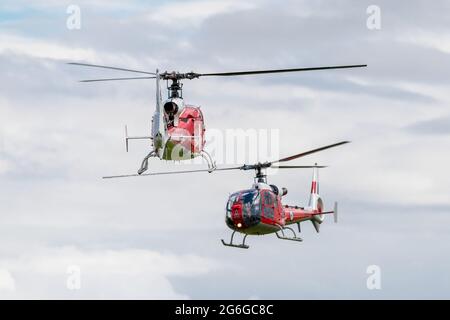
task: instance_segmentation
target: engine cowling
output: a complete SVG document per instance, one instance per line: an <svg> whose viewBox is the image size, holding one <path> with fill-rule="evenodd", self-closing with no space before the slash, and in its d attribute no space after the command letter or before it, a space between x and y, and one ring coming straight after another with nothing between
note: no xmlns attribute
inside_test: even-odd
<svg viewBox="0 0 450 320"><path fill-rule="evenodd" d="M174 115L178 113L179 109L178 105L175 102L171 101L167 101L164 105L164 112L168 115Z"/></svg>
<svg viewBox="0 0 450 320"><path fill-rule="evenodd" d="M281 196L281 197L287 194L288 192L287 188L282 187L280 192L280 189L275 185L270 185L271 188L274 193Z"/></svg>

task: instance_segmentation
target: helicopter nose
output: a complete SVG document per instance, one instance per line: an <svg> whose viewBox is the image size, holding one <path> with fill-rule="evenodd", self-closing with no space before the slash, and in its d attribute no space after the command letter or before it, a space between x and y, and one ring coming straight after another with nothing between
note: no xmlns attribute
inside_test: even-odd
<svg viewBox="0 0 450 320"><path fill-rule="evenodd" d="M232 218L234 225L238 228L244 227L243 226L242 207L240 204L236 204L232 206Z"/></svg>

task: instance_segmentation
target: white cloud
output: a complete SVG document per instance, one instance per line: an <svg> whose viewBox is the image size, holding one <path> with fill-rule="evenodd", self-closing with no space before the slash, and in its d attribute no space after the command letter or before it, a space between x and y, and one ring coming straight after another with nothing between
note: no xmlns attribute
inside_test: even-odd
<svg viewBox="0 0 450 320"><path fill-rule="evenodd" d="M11 171L13 166L13 164L11 162L4 159L0 159L0 175Z"/></svg>
<svg viewBox="0 0 450 320"><path fill-rule="evenodd" d="M397 39L400 41L407 42L425 47L432 48L447 54L450 54L450 36L446 33L438 33L420 30L415 30L413 34L404 34Z"/></svg>
<svg viewBox="0 0 450 320"><path fill-rule="evenodd" d="M205 20L215 15L237 11L251 9L255 7L255 4L239 1L222 0L216 1L187 1L165 4L157 9L149 15L149 18L153 20L167 25L176 28L184 27L189 24L199 26Z"/></svg>
<svg viewBox="0 0 450 320"><path fill-rule="evenodd" d="M216 263L212 260L189 254L178 255L150 250L135 249L113 250L83 250L73 247L63 247L61 248L34 248L27 253L14 258L2 259L2 264L7 266L17 277L16 283L8 271L0 269L0 296L2 293L1 288L15 292L4 293L6 297L31 299L66 298L115 299L119 298L130 299L185 299L189 297L176 291L170 280L171 276L193 277L203 275L216 268ZM67 286L67 282L71 274L67 272L69 266L78 266L80 271L80 290L70 290Z"/></svg>
<svg viewBox="0 0 450 320"><path fill-rule="evenodd" d="M44 58L62 60L86 60L93 61L96 57L95 50L82 48L72 47L68 45L64 45L42 40L38 40L30 38L5 34L0 34L0 53L11 53L21 55L25 55L38 58Z"/></svg>
<svg viewBox="0 0 450 320"><path fill-rule="evenodd" d="M119 2L96 1L85 21L90 28L69 39L57 38L63 36L30 17L27 21L47 32L27 33L28 25L20 25L15 33L0 32L0 50L3 66L0 103L1 156L0 162L1 264L13 278L15 290L1 293L7 297L44 298L143 298L227 296L208 281L215 262L201 257L216 257L226 262L239 262L240 272L224 272L217 281L233 297L256 296L262 298L327 296L340 297L365 295L358 288L358 264L378 257L395 266L410 265L408 259L420 257L427 269L398 273L428 280L430 296L442 296L442 292L429 287L436 285L448 286L448 281L432 281L438 267L448 269L448 261L439 253L448 251L448 216L442 212L449 204L449 178L444 169L449 161L448 136L408 132L405 127L424 119L434 119L448 115L449 92L441 60L427 57L424 46L432 46L448 52L446 37L430 28L430 33L413 39L418 46L398 42L388 27L376 34L365 29L365 8L353 17L346 14L359 8L341 3L337 8L319 2L311 8L303 1L292 1L282 7L272 4L262 8L258 2L249 5L231 1L206 2L199 1L143 6L137 3L135 16L107 11L120 8ZM229 231L223 222L223 206L228 193L251 185L252 172L243 172L106 181L99 179L103 174L134 173L148 149L146 144L134 144L128 154L123 151L123 124L127 123L134 134L145 134L149 129L154 96L154 82L77 84L78 72L94 77L103 76L103 70L83 70L63 67L60 60L81 60L134 68L141 64L154 64L166 68L195 68L199 71L221 71L250 68L284 67L371 60L367 69L292 75L199 80L184 83L185 102L202 104L208 128L281 128L280 152L285 155L344 139L352 139L352 145L308 157L298 163L310 164L315 161L332 167L321 172L321 191L327 204L341 200L343 222L314 235L311 226L305 226L305 244L282 243L270 236L250 238L251 250L238 252L220 247L219 232L228 237ZM285 172L270 176L271 182L285 186L290 190L286 200L301 205L306 200L310 181L310 172ZM292 274L299 264L307 271L326 264L321 273L327 278L299 278L282 287L275 277L267 277L278 263L285 263ZM82 274L82 291L68 291L65 286L67 265L80 265ZM195 286L179 291L172 277L187 276ZM409 24L411 19L400 10L390 10L397 25ZM173 164L152 159L150 166L154 171L175 169ZM330 260L330 252L340 258L336 264L347 271L331 270L323 260ZM33 248L37 240L52 245L78 245L56 249ZM397 209L422 206L427 212L411 210L404 220ZM188 248L197 255L167 254L155 251L170 248L181 253ZM103 250L98 248L134 247L136 243L149 250ZM393 279L391 285L401 298L405 285ZM47 19L52 24L64 18L65 9ZM420 285L416 283L408 295L420 297ZM268 251L275 257L263 265L255 262L266 258ZM437 87L434 69L442 72L442 80ZM414 94L403 100L400 88ZM170 232L170 240L162 241L162 232ZM40 0L39 4L60 5L53 1ZM433 98L416 101L421 93ZM252 7L259 8L253 12L237 12ZM393 90L385 94L379 86ZM301 250L301 254L292 255L292 250ZM338 284L349 289L344 294ZM266 279L259 289L261 275ZM385 223L394 219L399 223Z"/></svg>
<svg viewBox="0 0 450 320"><path fill-rule="evenodd" d="M1 293L6 291L7 292L14 291L15 289L15 281L13 277L9 271L5 269L0 269L0 296L1 294Z"/></svg>
<svg viewBox="0 0 450 320"><path fill-rule="evenodd" d="M79 61L110 65L124 65L139 68L142 63L156 65L155 60L148 57L142 58L139 62L136 58L120 52L99 51L87 45L77 45L66 42L58 42L54 40L46 39L44 40L31 37L2 33L0 33L0 54L7 56L27 56L28 58L43 59L60 60L64 62L72 62ZM40 63L44 63L41 59Z"/></svg>

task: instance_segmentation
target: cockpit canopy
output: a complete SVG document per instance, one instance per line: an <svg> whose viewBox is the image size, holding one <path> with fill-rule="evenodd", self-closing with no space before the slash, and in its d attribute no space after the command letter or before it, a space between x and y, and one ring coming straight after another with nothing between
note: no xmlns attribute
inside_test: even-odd
<svg viewBox="0 0 450 320"><path fill-rule="evenodd" d="M242 214L245 216L250 216L254 215L255 216L260 214L260 195L259 190L253 189L249 189L251 190L246 190L235 193L231 195L228 201L227 206L227 215L230 214L234 204L239 204L242 208Z"/></svg>
<svg viewBox="0 0 450 320"><path fill-rule="evenodd" d="M179 117L179 121L185 123L187 123L191 121L203 121L203 116L199 108L191 106L188 106L180 113Z"/></svg>
<svg viewBox="0 0 450 320"><path fill-rule="evenodd" d="M240 224L244 227L248 227L256 224L260 222L262 217L273 220L274 219L275 211L278 205L278 198L271 190L249 189L234 193L229 198L226 207L226 221L229 226L233 228L235 226Z"/></svg>

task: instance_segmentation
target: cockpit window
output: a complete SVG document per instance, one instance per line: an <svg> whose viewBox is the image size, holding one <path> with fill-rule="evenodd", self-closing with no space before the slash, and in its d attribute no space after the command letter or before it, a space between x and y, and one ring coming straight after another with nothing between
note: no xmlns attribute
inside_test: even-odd
<svg viewBox="0 0 450 320"><path fill-rule="evenodd" d="M264 195L264 204L267 205L273 205L273 199L274 201L272 194L269 192L265 192Z"/></svg>
<svg viewBox="0 0 450 320"><path fill-rule="evenodd" d="M254 219L258 219L260 214L260 202L261 204L259 192L256 190L251 190L241 194L241 196L243 207L243 215L244 219L250 219L251 222Z"/></svg>
<svg viewBox="0 0 450 320"><path fill-rule="evenodd" d="M231 218L231 209L232 205L236 202L237 199L239 194L237 193L231 195L228 202L227 201L226 212L227 216Z"/></svg>
<svg viewBox="0 0 450 320"><path fill-rule="evenodd" d="M252 189L240 192L231 195L227 203L226 210L226 214L228 218L232 219L232 206L238 201L242 208L242 217L244 224L249 225L260 220L261 214L261 198L259 190Z"/></svg>
<svg viewBox="0 0 450 320"><path fill-rule="evenodd" d="M258 216L260 215L261 202L260 198L261 199L259 192L258 192L256 197L255 197L253 201L252 212L253 215Z"/></svg>
<svg viewBox="0 0 450 320"><path fill-rule="evenodd" d="M252 209L253 201L257 194L256 192L252 191L244 193L241 196L243 207L243 216L245 216L250 217L252 213Z"/></svg>
<svg viewBox="0 0 450 320"><path fill-rule="evenodd" d="M267 191L263 193L264 203L264 215L266 218L273 219L274 217L274 196L271 192Z"/></svg>
<svg viewBox="0 0 450 320"><path fill-rule="evenodd" d="M184 113L180 114L179 120L186 123L190 120L194 120L195 118L195 116L193 114L189 113Z"/></svg>

